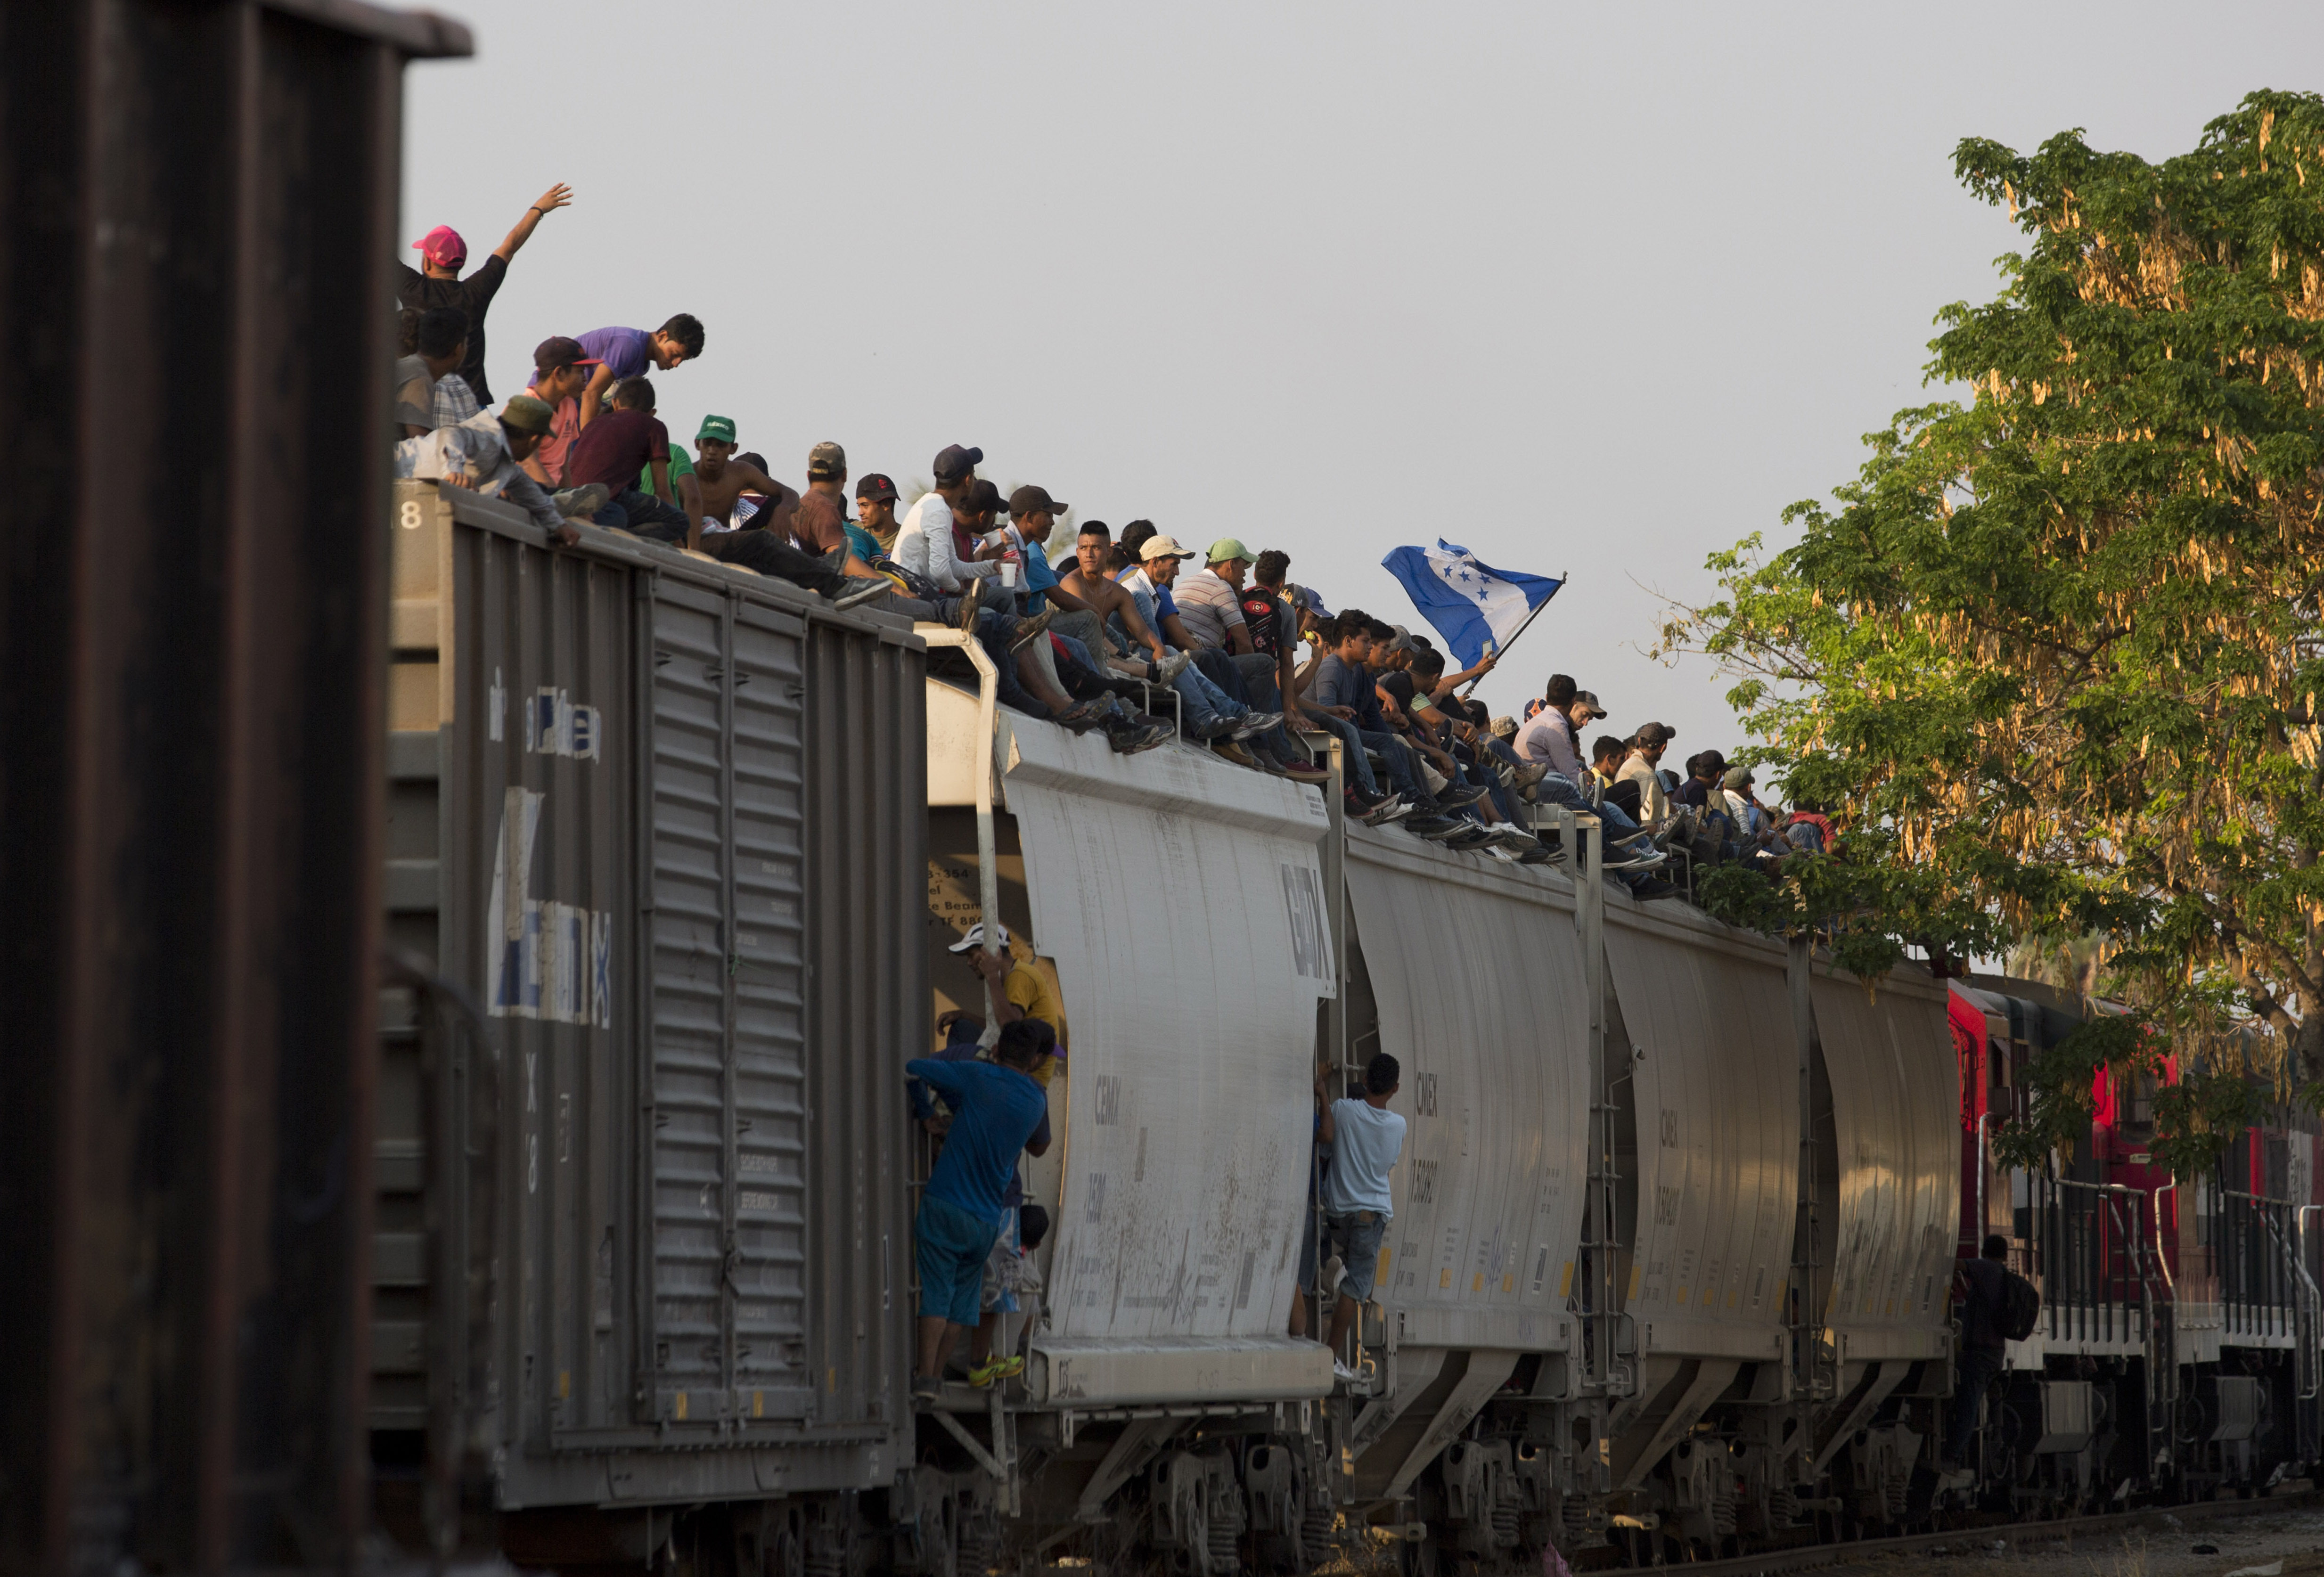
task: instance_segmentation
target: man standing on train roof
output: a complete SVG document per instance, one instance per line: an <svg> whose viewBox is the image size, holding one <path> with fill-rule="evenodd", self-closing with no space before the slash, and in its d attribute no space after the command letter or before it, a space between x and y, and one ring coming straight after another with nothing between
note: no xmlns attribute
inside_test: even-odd
<svg viewBox="0 0 2324 1577"><path fill-rule="evenodd" d="M913 1059L904 1071L942 1096L954 1114L924 1193L915 1224L916 1260L921 1285L918 1325L918 1364L912 1388L915 1400L934 1398L940 1391L943 1370L954 1345L981 1321L984 1266L997 1239L1020 1153L1045 1154L1049 1143L1038 1135L1047 1111L1047 1094L1030 1073L1047 1039L1035 1021L1020 1019L1003 1026L991 1063ZM1003 1360L990 1360L971 1380L989 1385Z"/></svg>
<svg viewBox="0 0 2324 1577"><path fill-rule="evenodd" d="M1958 1472L1966 1464L1984 1390L2003 1369L2006 1343L2001 1331L2008 1243L2005 1237L1994 1233L1984 1238L1980 1257L1960 1262L1956 1272L1964 1293L1960 1321L1961 1339L1951 1414L1939 1466L1940 1473Z"/></svg>
<svg viewBox="0 0 2324 1577"><path fill-rule="evenodd" d="M701 321L689 313L678 313L650 333L632 327L604 327L577 337L586 355L599 363L580 398L579 422L585 429L610 401L613 387L628 378L645 375L650 367L667 372L702 355L706 337Z"/></svg>
<svg viewBox="0 0 2324 1577"><path fill-rule="evenodd" d="M423 254L422 268L417 271L398 263L398 304L423 311L438 308L452 308L465 314L468 331L466 350L457 371L482 408L493 403L484 375L485 318L491 301L504 280L507 266L546 215L570 204L570 188L560 181L541 196L483 264L465 279L459 277L467 255L465 240L447 226L438 226L411 246Z"/></svg>
<svg viewBox="0 0 2324 1577"><path fill-rule="evenodd" d="M1344 1360L1344 1342L1362 1302L1370 1296L1392 1209L1389 1176L1401 1152L1406 1120L1387 1108L1400 1087L1400 1065L1392 1056L1380 1052L1366 1065L1363 1099L1327 1099L1327 1082L1333 1070L1327 1065L1318 1070L1314 1086L1320 1117L1315 1138L1333 1148L1333 1160L1323 1188L1324 1257L1338 1256L1343 1262L1329 1335L1335 1377L1344 1380L1358 1378ZM1305 1255L1299 1268L1301 1294L1316 1293L1314 1255Z"/></svg>

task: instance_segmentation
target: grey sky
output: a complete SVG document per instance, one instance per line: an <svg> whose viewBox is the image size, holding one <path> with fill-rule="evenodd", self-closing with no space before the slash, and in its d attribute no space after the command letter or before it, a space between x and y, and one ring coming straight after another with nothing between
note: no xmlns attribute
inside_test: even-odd
<svg viewBox="0 0 2324 1577"><path fill-rule="evenodd" d="M2313 87L2294 74L2324 56L2324 7L2314 5L1543 6L607 4L607 0L442 0L476 31L476 60L409 73L404 238L449 222L481 259L552 180L576 190L520 256L489 317L493 381L513 392L540 337L693 311L706 322L706 357L654 381L674 437L719 411L795 485L814 441L842 441L854 469L922 479L945 443L981 445L996 482L1034 482L1116 528L1140 515L1195 547L1225 534L1291 553L1294 578L1397 622L1416 621L1379 559L1393 546L1445 538L1502 567L1573 577L1481 692L1498 711L1517 711L1554 668L1600 692L1620 732L1654 716L1678 728L1674 757L1742 742L1709 665L1650 662L1655 596L1707 593L1704 555L1757 530L1782 541L1781 509L1854 473L1860 435L1916 401L1932 313L1948 300L1987 298L2015 230L1954 185L1950 152L1968 134L2028 148L2064 127L2152 158L2182 152L2248 88Z"/></svg>

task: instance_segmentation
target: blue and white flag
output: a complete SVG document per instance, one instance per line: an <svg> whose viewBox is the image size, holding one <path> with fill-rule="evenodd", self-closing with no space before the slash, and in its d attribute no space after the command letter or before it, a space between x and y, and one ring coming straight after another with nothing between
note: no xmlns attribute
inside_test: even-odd
<svg viewBox="0 0 2324 1577"><path fill-rule="evenodd" d="M1403 585L1418 612L1443 635L1462 669L1472 666L1482 659L1487 641L1501 651L1528 619L1563 586L1562 579L1495 569L1480 562L1468 549L1439 540L1434 548L1398 547L1383 559L1383 566Z"/></svg>

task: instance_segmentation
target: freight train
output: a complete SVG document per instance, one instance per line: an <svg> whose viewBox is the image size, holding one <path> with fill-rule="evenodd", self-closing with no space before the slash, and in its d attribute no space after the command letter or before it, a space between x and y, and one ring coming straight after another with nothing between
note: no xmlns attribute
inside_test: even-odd
<svg viewBox="0 0 2324 1577"><path fill-rule="evenodd" d="M1174 746L1134 757L994 709L982 655L954 637L606 531L561 551L494 501L407 484L397 490L386 899L397 970L384 1006L370 1421L382 1526L414 1550L496 1549L520 1563L776 1574L1019 1571L1049 1565L1292 1572L1389 1545L1406 1571L1642 1564L1885 1533L1996 1510L2021 1516L2269 1488L2318 1458L2317 1134L2306 1122L2252 1130L2217 1176L2181 1188L2150 1163L2150 1089L2106 1085L2089 1140L2039 1175L1997 1167L1991 1130L2080 1007L2023 982L1938 982L1916 964L1858 982L1810 949L1726 927L1676 899L1640 904L1600 878L1586 826L1562 823L1563 865L1511 867L1338 817L1334 798ZM928 1050L936 1012L982 1001L952 942L997 918L1065 1004L1052 1148L1026 1176L1053 1223L1003 1341L1027 1360L1021 1379L911 1404L912 1209L928 1157L905 1108L903 1063ZM1311 1079L1320 1063L1351 1076L1379 1049L1399 1058L1407 1137L1351 1382L1318 1343L1286 1334L1314 1169ZM1954 1372L1953 1267L1990 1230L2045 1296L2035 1335L2013 1346L1965 1467L1939 1472Z"/></svg>

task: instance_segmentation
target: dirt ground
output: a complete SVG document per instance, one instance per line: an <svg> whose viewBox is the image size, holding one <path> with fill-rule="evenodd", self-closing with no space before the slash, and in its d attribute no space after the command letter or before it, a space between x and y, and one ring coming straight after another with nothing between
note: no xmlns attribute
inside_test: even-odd
<svg viewBox="0 0 2324 1577"><path fill-rule="evenodd" d="M2280 1513L2257 1512L2209 1522L2157 1518L2158 1526L2019 1542L2002 1530L1989 1531L1947 1546L1944 1553L1898 1554L1816 1568L1824 1574L1858 1573L1865 1577L2324 1577L2324 1508L2310 1506ZM2197 1553L2208 1545L2217 1553Z"/></svg>

